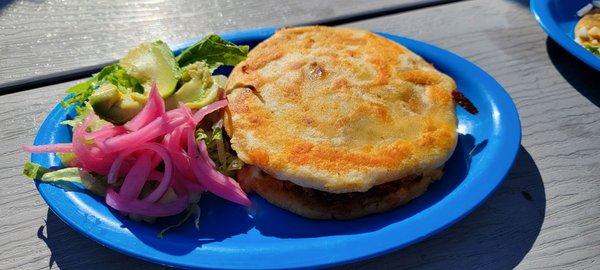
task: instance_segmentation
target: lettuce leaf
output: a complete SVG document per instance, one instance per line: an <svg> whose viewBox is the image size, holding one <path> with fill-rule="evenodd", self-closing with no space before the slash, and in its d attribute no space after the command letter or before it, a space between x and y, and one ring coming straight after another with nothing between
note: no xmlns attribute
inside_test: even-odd
<svg viewBox="0 0 600 270"><path fill-rule="evenodd" d="M76 116L72 119L64 120L60 122L63 125L67 125L73 127L80 125L85 119L93 110L89 102L85 102L84 105L75 108L76 112ZM95 131L107 125L109 122L99 118L97 118L91 122L88 128L89 131Z"/></svg>
<svg viewBox="0 0 600 270"><path fill-rule="evenodd" d="M83 104L93 92L94 90L92 86L96 79L97 78L93 78L86 81L76 85L68 89L66 92L67 93L72 95L69 98L61 102L61 105L66 108L72 105L76 105L79 106Z"/></svg>
<svg viewBox="0 0 600 270"><path fill-rule="evenodd" d="M213 34L202 39L181 53L181 54L175 58L180 68L198 61L203 61L207 63L209 67L213 70L222 65L228 65L233 66L246 59L250 47L245 45L239 46L234 44L223 39L217 35Z"/></svg>
<svg viewBox="0 0 600 270"><path fill-rule="evenodd" d="M105 83L110 83L114 85L118 88L123 91L131 91L140 93L144 93L144 89L140 81L127 73L126 69L117 64L113 64L106 67L102 69L102 70L98 75L96 84L96 88Z"/></svg>
<svg viewBox="0 0 600 270"><path fill-rule="evenodd" d="M50 170L38 164L31 162L28 161L24 163L23 174L27 177L31 179L39 179L46 173L50 172Z"/></svg>
<svg viewBox="0 0 600 270"><path fill-rule="evenodd" d="M117 64L113 64L103 68L100 72L96 74L90 79L86 81L69 88L66 92L72 95L60 104L65 108L74 105L79 106L83 106L88 99L98 87L105 83L111 83L121 90L129 89L135 92L142 93L145 91L139 80L126 73L126 70Z"/></svg>
<svg viewBox="0 0 600 270"><path fill-rule="evenodd" d="M39 180L45 182L54 184L62 188L67 188L65 184L72 183L80 183L88 190L97 195L101 196L105 196L108 183L103 179L98 179L91 174L77 167L70 167L57 170L50 170L38 164L27 161L24 166L23 174L33 180Z"/></svg>
<svg viewBox="0 0 600 270"><path fill-rule="evenodd" d="M69 119L59 122L63 125L67 125L73 127L75 127L81 124L85 119L88 115L91 110L92 110L88 103L87 102L83 105L75 108L76 114L76 115L73 119Z"/></svg>

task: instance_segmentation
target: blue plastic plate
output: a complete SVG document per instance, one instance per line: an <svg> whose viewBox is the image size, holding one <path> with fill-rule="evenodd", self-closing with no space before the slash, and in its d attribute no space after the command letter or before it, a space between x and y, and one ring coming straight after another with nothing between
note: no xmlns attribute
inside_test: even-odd
<svg viewBox="0 0 600 270"><path fill-rule="evenodd" d="M425 194L406 205L393 211L350 221L318 221L306 219L277 208L257 196L251 196L255 208L251 211L212 196L205 196L200 204L202 211L199 231L195 229L191 221L162 239L155 237L158 231L178 218L162 220L155 224L140 223L128 220L106 206L101 198L90 194L84 190L73 189L68 191L46 183L37 183L38 190L49 206L62 220L81 233L103 245L129 255L160 264L189 268L289 268L324 267L366 259L401 248L431 236L461 219L483 202L500 184L512 165L520 144L521 129L517 111L510 97L492 77L470 62L452 53L419 41L382 33L386 37L404 45L422 56L442 71L455 79L460 90L471 99L480 111L479 115L471 115L457 106L460 136L457 148L447 165L444 177L433 184ZM43 123L35 139L36 145L70 141L71 134L68 128L59 124L69 113L57 105ZM254 45L272 35L274 29L259 29L226 34L222 37L238 44ZM31 159L46 166L61 166L54 154L34 154ZM176 50L190 45L192 40Z"/></svg>
<svg viewBox="0 0 600 270"><path fill-rule="evenodd" d="M591 0L531 0L530 5L531 11L540 25L548 35L570 53L600 72L600 58L590 52L574 41L575 38L574 29L579 19L576 13L584 6L591 3Z"/></svg>

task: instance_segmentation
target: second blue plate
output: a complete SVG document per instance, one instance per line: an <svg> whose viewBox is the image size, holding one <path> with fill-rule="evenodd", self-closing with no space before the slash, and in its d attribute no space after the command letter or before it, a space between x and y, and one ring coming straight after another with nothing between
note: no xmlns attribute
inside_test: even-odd
<svg viewBox="0 0 600 270"><path fill-rule="evenodd" d="M593 54L574 41L575 37L574 30L575 26L580 18L576 15L577 11L586 5L591 3L591 0L530 0L530 8L534 16L542 28L549 36L566 50L573 55L600 72L600 57Z"/></svg>

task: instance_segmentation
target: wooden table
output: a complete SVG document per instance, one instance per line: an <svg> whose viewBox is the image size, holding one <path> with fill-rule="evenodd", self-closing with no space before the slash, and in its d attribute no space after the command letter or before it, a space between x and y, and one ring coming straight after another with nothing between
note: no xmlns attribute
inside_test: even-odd
<svg viewBox="0 0 600 270"><path fill-rule="evenodd" d="M366 4L359 1L268 1L257 3L249 1L220 1L208 4L180 1L170 3L152 2L148 0L121 4L93 3L82 5L74 3L26 1L0 4L0 84L13 85L12 93L0 96L0 171L3 176L0 194L0 269L76 268L109 269L113 268L152 269L161 267L107 249L72 230L55 216L41 199L32 183L21 176L22 164L29 156L19 149L19 145L31 142L45 116L62 97L65 89L78 81L58 82L72 75L72 71L114 59L142 40L159 37L173 44L194 36L209 32L270 25L298 24L316 21L347 25L416 38L450 50L474 62L492 75L504 86L516 103L522 120L523 136L521 148L514 166L504 183L485 204L454 226L420 243L378 258L340 267L348 269L401 269L405 268L456 269L564 268L571 269L600 269L600 73L579 62L546 36L529 13L528 1L497 1L477 0L446 3L435 1L373 1ZM56 72L69 75L44 86L27 90L36 84L26 84L40 74L52 79ZM19 88L15 81L26 86Z"/></svg>

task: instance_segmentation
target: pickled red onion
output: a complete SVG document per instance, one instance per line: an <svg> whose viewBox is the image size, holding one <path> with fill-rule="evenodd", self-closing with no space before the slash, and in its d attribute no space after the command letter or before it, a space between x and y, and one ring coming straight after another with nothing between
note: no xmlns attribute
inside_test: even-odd
<svg viewBox="0 0 600 270"><path fill-rule="evenodd" d="M146 104L142 110L132 119L123 125L124 128L130 131L135 131L139 129L145 125L149 123L157 117L165 113L165 104L157 89L156 82L153 82L150 91L148 100Z"/></svg>
<svg viewBox="0 0 600 270"><path fill-rule="evenodd" d="M188 179L194 179L195 177L191 170L189 158L182 148L181 143L181 135L184 130L190 127L183 126L171 132L172 133L165 137L165 139L163 143L171 155L174 162L175 167L182 177Z"/></svg>
<svg viewBox="0 0 600 270"><path fill-rule="evenodd" d="M130 200L137 199L146 181L150 174L151 168L151 161L149 156L145 155L141 155L136 161L127 174L120 189L119 194L125 199Z"/></svg>
<svg viewBox="0 0 600 270"><path fill-rule="evenodd" d="M102 141L108 138L116 136L125 133L127 130L121 126L118 126L108 125L94 132L88 133L84 138L89 139L97 141Z"/></svg>
<svg viewBox="0 0 600 270"><path fill-rule="evenodd" d="M179 106L178 108L185 117L187 121L187 124L194 127L198 124L197 123L193 117L191 110L182 102L179 102Z"/></svg>
<svg viewBox="0 0 600 270"><path fill-rule="evenodd" d="M227 100L220 100L201 108L196 112L194 113L193 117L196 122L196 124L200 122L206 115L227 106L228 102Z"/></svg>
<svg viewBox="0 0 600 270"><path fill-rule="evenodd" d="M112 186L108 188L106 199L108 205L125 214L134 214L155 217L174 215L186 209L190 195L209 190L216 195L236 203L248 206L251 202L235 180L220 173L209 156L204 141L196 142L194 133L197 125L209 114L227 106L227 100L219 100L202 108L194 113L181 102L177 109L166 112L164 102L153 83L148 101L141 112L123 126L116 126L109 124L94 132L87 132L87 128L98 118L92 111L82 124L73 129L73 143L38 146L22 146L28 152L74 152L78 166L85 170L107 176L109 184L114 184L118 177L124 176L123 184L116 190ZM158 186L144 198L140 198L141 191L148 180L158 181ZM172 195L171 188L177 195L175 201L164 203L167 193ZM162 162L165 168L157 169Z"/></svg>
<svg viewBox="0 0 600 270"><path fill-rule="evenodd" d="M216 168L206 159L210 159L204 141L200 141L197 147L193 132L188 132L188 155L190 156L191 168L198 181L209 191L220 197L245 206L252 204L237 182L231 178L224 175L217 171Z"/></svg>
<svg viewBox="0 0 600 270"><path fill-rule="evenodd" d="M188 121L186 117L182 115L180 111L172 110L158 117L145 126L136 131L117 136L110 138L103 142L99 142L98 146L106 152L116 152L131 148L152 140L171 132L179 126Z"/></svg>
<svg viewBox="0 0 600 270"><path fill-rule="evenodd" d="M114 157L114 155L106 154L98 149L99 148L90 147L85 143L86 129L95 119L95 115L92 113L85 119L83 123L75 128L73 134L73 152L77 158L77 161L84 170L106 175L108 173Z"/></svg>
<svg viewBox="0 0 600 270"><path fill-rule="evenodd" d="M56 152L63 153L72 152L73 150L73 144L71 143L56 143L58 144L36 145L22 145L21 147L24 151L32 153L39 153Z"/></svg>

